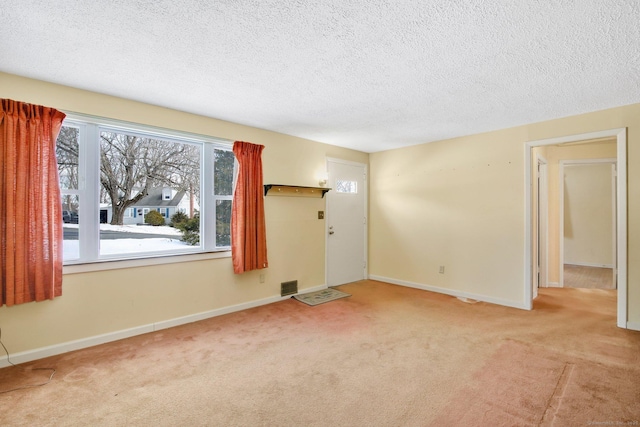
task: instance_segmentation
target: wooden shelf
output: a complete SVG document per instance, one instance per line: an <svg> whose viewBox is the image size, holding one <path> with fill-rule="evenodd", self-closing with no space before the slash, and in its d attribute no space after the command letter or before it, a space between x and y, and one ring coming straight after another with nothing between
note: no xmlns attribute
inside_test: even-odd
<svg viewBox="0 0 640 427"><path fill-rule="evenodd" d="M322 198L331 188L319 187L295 186L291 185L267 184L264 187L264 195L290 196L297 197L317 197Z"/></svg>

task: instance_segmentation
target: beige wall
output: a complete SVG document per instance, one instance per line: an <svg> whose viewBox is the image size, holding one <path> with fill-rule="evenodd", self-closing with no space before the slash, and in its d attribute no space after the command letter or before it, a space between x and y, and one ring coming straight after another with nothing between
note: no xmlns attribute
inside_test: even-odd
<svg viewBox="0 0 640 427"><path fill-rule="evenodd" d="M559 281L560 239L560 193L561 185L559 179L560 160L578 160L599 159L616 158L616 140L604 140L606 141L586 142L582 144L566 144L555 146L539 147L545 149L544 155L548 163L549 204L548 207L549 211L548 268L548 280L551 285L557 285Z"/></svg>
<svg viewBox="0 0 640 427"><path fill-rule="evenodd" d="M505 300L515 306L523 305L525 299L525 165L525 142L624 127L628 128L628 321L635 325L640 325L640 135L640 103L629 106L475 135L372 154L370 158L370 275L476 295L491 299ZM445 274L438 273L440 265L445 265Z"/></svg>
<svg viewBox="0 0 640 427"><path fill-rule="evenodd" d="M522 138L513 129L493 133L432 143L372 154L370 158L370 274L423 285L481 295L513 304L520 304L523 298L524 261L524 143L510 143ZM439 266L445 266L445 274L439 274Z"/></svg>
<svg viewBox="0 0 640 427"><path fill-rule="evenodd" d="M612 164L584 164L564 165L564 263L568 264L613 267L614 260L613 251L613 202L614 198Z"/></svg>
<svg viewBox="0 0 640 427"><path fill-rule="evenodd" d="M0 307L0 325L3 341L13 354L140 326L280 295L280 282L298 279L300 289L325 285L324 242L324 220L317 220L317 210L325 210L325 199L285 197L267 197L265 201L269 263L269 268L261 271L265 276L265 283L259 283L259 271L234 276L230 258L65 275L63 283L63 296L55 300L10 307ZM326 156L364 163L368 163L368 154L298 138L90 92L0 73L0 97L49 106L62 110L94 115L235 140L243 140L265 145L263 159L265 183L317 186L319 173L325 170Z"/></svg>
<svg viewBox="0 0 640 427"><path fill-rule="evenodd" d="M509 304L520 305L524 299L525 262L524 151L526 141L628 126L629 321L640 325L640 119L640 104L572 117L369 155L285 135L80 90L0 73L0 97L45 105L65 110L266 145L263 157L265 183L316 186L318 173L324 170L326 156L370 164L369 274L485 296ZM269 262L265 283L259 283L259 271L234 276L229 258L65 275L63 296L57 300L0 308L0 324L3 341L13 354L244 303L277 296L280 282L297 279L301 289L324 285L324 222L317 219L317 211L324 209L324 199L266 197ZM438 266L445 265L445 274L438 274Z"/></svg>

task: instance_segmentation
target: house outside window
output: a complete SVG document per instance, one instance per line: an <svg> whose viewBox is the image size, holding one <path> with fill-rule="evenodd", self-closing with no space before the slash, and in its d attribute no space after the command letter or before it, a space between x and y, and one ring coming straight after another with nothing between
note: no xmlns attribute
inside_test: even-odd
<svg viewBox="0 0 640 427"><path fill-rule="evenodd" d="M229 250L231 206L235 161L230 142L207 137L163 130L142 126L69 114L65 120L57 141L57 155L62 197L62 210L67 213L64 223L64 263L72 264L147 257L171 254L183 254ZM179 229L170 225L172 216L179 211L196 222L198 238L187 243ZM165 225L155 226L145 224L144 216L152 210L159 212L165 220Z"/></svg>
<svg viewBox="0 0 640 427"><path fill-rule="evenodd" d="M175 194L172 188L166 187L165 186L162 190L162 200L169 201L167 200L171 200L174 198Z"/></svg>

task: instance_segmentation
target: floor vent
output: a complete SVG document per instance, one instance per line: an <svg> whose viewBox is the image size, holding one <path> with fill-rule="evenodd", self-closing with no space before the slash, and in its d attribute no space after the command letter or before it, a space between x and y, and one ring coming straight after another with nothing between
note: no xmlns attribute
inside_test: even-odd
<svg viewBox="0 0 640 427"><path fill-rule="evenodd" d="M293 280L295 281L282 282L281 285L281 296L285 296L295 294L298 292L298 284L297 280Z"/></svg>

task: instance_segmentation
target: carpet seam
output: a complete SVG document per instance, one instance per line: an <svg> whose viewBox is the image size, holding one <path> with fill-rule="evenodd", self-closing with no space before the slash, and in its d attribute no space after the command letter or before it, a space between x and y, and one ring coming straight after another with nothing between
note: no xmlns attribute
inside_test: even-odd
<svg viewBox="0 0 640 427"><path fill-rule="evenodd" d="M549 398L546 407L538 424L536 425L540 426L544 423L551 426L560 406L560 402L563 397L575 366L573 363L565 362L563 369L559 377L553 392ZM551 419L547 421L547 420L552 409ZM557 405L553 405L555 400L559 401Z"/></svg>

